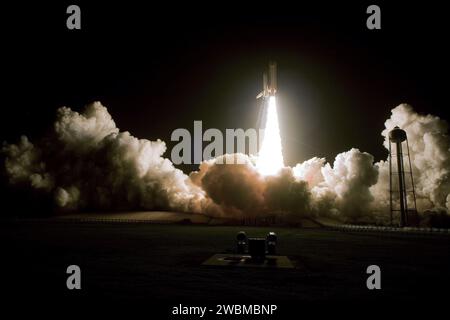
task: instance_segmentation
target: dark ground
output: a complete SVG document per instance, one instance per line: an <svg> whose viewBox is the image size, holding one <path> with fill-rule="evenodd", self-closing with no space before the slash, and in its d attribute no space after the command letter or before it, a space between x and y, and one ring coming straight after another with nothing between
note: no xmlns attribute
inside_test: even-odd
<svg viewBox="0 0 450 320"><path fill-rule="evenodd" d="M183 303L224 303L265 302L299 306L322 301L335 302L345 307L358 303L370 303L396 305L401 301L412 307L417 300L422 303L448 299L446 292L450 284L449 261L450 236L436 238L421 236L358 233L351 234L336 231L280 228L181 225L121 224L22 222L0 224L0 240L3 245L2 264L5 269L2 289L12 301L75 301L80 302L117 301L121 303L145 301L165 312L168 305ZM297 268L269 270L248 268L220 268L201 266L202 262L215 253L233 249L235 233L242 229L252 236L263 236L271 229L279 235L279 253L290 257ZM80 265L82 273L82 291L70 291L66 289L66 267L72 264ZM370 291L366 288L366 267L372 264L380 265L382 273L382 290Z"/></svg>

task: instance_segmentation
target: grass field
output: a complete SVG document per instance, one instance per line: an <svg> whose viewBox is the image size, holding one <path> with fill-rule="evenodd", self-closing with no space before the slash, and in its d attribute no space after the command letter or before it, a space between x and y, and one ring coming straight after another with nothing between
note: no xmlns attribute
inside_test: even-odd
<svg viewBox="0 0 450 320"><path fill-rule="evenodd" d="M2 257L2 267L6 269L4 273L3 289L20 298L35 297L46 299L74 298L93 301L106 300L137 301L141 300L182 302L269 301L380 301L413 300L442 298L450 283L450 261L449 257L450 237L433 237L386 234L347 233L317 229L275 228L187 225L122 224L27 222L0 224L0 238L4 246ZM276 269L226 268L202 266L202 262L215 253L233 251L235 234L242 229L252 236L264 236L269 230L277 232L279 240L278 247L279 254L287 255L295 265L295 269ZM82 272L82 291L70 291L66 289L66 267L72 264L80 265ZM382 290L370 291L366 288L366 267L372 264L380 265L382 273Z"/></svg>

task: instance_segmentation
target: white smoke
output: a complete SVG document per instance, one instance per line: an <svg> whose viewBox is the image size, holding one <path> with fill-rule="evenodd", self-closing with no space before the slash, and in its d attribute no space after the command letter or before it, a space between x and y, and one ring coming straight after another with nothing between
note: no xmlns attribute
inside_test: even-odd
<svg viewBox="0 0 450 320"><path fill-rule="evenodd" d="M166 149L165 143L161 140L153 141L135 138L127 132L119 132L107 109L98 102L87 106L84 112L80 114L65 107L59 109L52 134L43 141L40 147L35 146L23 136L18 144L5 144L2 152L6 155L5 167L10 183L22 185L27 188L44 189L53 196L57 207L70 209L150 209L162 208L193 212L203 212L202 201L205 197L204 192L192 183L183 172L175 168L170 161L162 156Z"/></svg>
<svg viewBox="0 0 450 320"><path fill-rule="evenodd" d="M350 151L342 153L336 156L332 167L325 159L313 158L295 166L293 170L296 177L307 182L311 190L318 214L331 214L346 220L356 221L369 214L369 207L374 198L368 189L377 182L378 172L373 163L373 158L370 154L361 152L357 149L351 149Z"/></svg>
<svg viewBox="0 0 450 320"><path fill-rule="evenodd" d="M2 151L4 158L4 168L10 184L41 192L50 196L58 208L65 210L106 210L163 209L235 217L252 217L272 215L282 215L292 220L303 217L332 216L344 221L359 222L383 220L389 207L389 170L387 161L374 162L374 158L370 154L354 149L338 154L332 164L321 158L313 158L291 168L285 166L278 175L262 176L255 166L256 159L242 154L226 155L202 162L198 170L188 176L174 167L171 161L163 156L167 146L162 140L153 141L135 138L128 132L120 132L106 108L96 102L87 106L83 113L78 113L66 107L59 108L53 132L39 143L33 144L24 135L17 144L4 144ZM388 147L388 132L395 126L399 126L407 132L416 187L418 208L422 212L429 210L450 210L450 140L447 134L447 123L435 116L416 114L409 105L402 104L392 110L391 118L387 120L382 134L385 139L384 146ZM239 158L239 164L224 164L229 157Z"/></svg>
<svg viewBox="0 0 450 320"><path fill-rule="evenodd" d="M392 115L385 123L385 128L382 133L384 140L384 145L388 150L389 146L388 134L396 125L406 131L409 145L412 170L414 179L418 211L421 212L428 210L444 210L449 211L450 207L448 202L450 191L450 139L448 135L448 126L446 122L438 117L430 115L421 115L415 112L411 106L407 104L401 104L392 110ZM387 161L381 161L377 164L380 176L378 182L371 190L379 203L386 207L388 206L389 196L389 167ZM409 169L409 163L405 166Z"/></svg>

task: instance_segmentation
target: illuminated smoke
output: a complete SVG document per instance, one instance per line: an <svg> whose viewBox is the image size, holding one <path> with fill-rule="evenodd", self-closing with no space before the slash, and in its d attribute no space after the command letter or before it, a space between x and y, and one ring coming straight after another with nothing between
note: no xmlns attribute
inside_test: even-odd
<svg viewBox="0 0 450 320"><path fill-rule="evenodd" d="M128 132L120 132L107 109L98 102L88 105L81 114L65 107L59 108L53 130L41 141L31 143L25 135L15 144L4 143L2 150L4 173L10 184L41 197L48 197L59 210L172 210L228 217L262 217L276 214L292 221L305 217L326 216L349 222L387 222L387 213L389 209L389 175L386 161L374 162L373 155L354 149L338 154L333 162L327 163L326 159L315 157L293 167L284 167L275 99L271 99L268 110L265 139L258 158L240 154L228 154L202 162L198 170L188 176L174 166L170 160L163 157L166 147L162 140L151 141L134 137ZM387 147L388 132L396 125L407 131L416 186L418 209L422 213L428 210L447 212L450 208L450 142L447 123L435 116L418 114L408 105L403 104L393 109L382 133ZM226 158L238 158L238 161L226 161Z"/></svg>
<svg viewBox="0 0 450 320"><path fill-rule="evenodd" d="M269 98L266 121L264 131L264 135L256 164L257 170L264 175L273 175L279 172L284 166L280 133L278 120L276 99L274 95Z"/></svg>
<svg viewBox="0 0 450 320"><path fill-rule="evenodd" d="M56 206L63 209L80 210L102 210L167 209L194 212L203 212L204 192L193 184L181 170L175 168L169 159L161 157L167 148L162 140L152 141L134 138L129 132L120 132L106 108L96 101L87 106L82 114L65 107L59 108L52 133L37 145L33 144L24 136L18 144L5 144L2 151L5 156L5 169L10 183L24 188L44 191L52 197Z"/></svg>
<svg viewBox="0 0 450 320"><path fill-rule="evenodd" d="M411 106L407 104L401 104L392 110L391 116L385 123L385 128L382 133L384 140L384 145L388 150L388 134L396 125L406 131L408 139L416 192L418 211L422 212L426 210L450 210L449 201L450 197L450 139L448 135L448 124L443 120L438 117L431 115L421 115L415 112ZM389 166L387 161L380 161L377 165L380 176L377 183L371 190L377 201L377 206L387 208L389 204ZM412 199L408 199L410 204Z"/></svg>

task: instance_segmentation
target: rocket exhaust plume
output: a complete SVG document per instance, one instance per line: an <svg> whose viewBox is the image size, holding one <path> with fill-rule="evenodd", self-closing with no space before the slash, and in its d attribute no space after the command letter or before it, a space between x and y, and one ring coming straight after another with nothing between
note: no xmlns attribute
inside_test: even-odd
<svg viewBox="0 0 450 320"><path fill-rule="evenodd" d="M278 119L276 93L277 91L277 68L276 63L269 63L268 78L266 73L263 74L263 91L257 95L256 99L263 98L262 113L262 119L265 119L265 123L262 123L264 130L262 142L256 163L257 172L265 176L277 174L284 166L284 162L282 152L282 146Z"/></svg>
<svg viewBox="0 0 450 320"><path fill-rule="evenodd" d="M354 148L338 154L333 162L327 163L326 159L315 157L291 168L284 165L277 110L276 88L276 66L272 63L269 67L269 78L264 77L263 90L257 97L262 98L265 130L258 156L254 157L239 153L221 155L201 163L198 171L186 175L163 156L167 148L162 140L151 141L134 137L128 132L121 132L106 108L99 102L89 104L81 114L66 107L59 108L52 131L40 141L31 142L24 135L17 144L4 143L1 150L3 175L8 179L9 184L46 200L52 200L54 206L60 210L172 210L203 214L238 218L271 216L275 213L292 222L307 217L325 216L352 223L389 223L389 167L386 161L374 162L373 156ZM447 122L434 116L417 114L408 104L402 104L392 110L392 116L385 122L384 145L388 150L388 133L397 125L408 134L417 199L417 210L425 216L437 213L448 216L450 209L450 141Z"/></svg>
<svg viewBox="0 0 450 320"><path fill-rule="evenodd" d="M166 148L163 140L151 141L134 137L129 132L120 132L106 108L97 102L89 105L81 114L64 107L60 108L52 131L41 141L31 142L24 135L17 144L4 143L2 150L2 169L10 184L30 193L53 200L54 206L60 210L148 210L163 209L231 217L262 216L273 213L282 214L291 221L304 217L331 216L343 221L389 223L389 169L386 161L374 162L373 155L354 149L338 154L333 163L327 163L325 159L316 157L292 167L284 167L276 110L276 99L271 99L268 111L266 136L260 154L260 159L241 154L228 154L202 162L199 169L188 176L174 167L170 160L162 156ZM447 123L436 117L419 115L408 105L403 104L393 109L391 118L386 121L383 135L387 141L388 132L398 124L408 133L411 152L411 159L415 176L418 208L420 213L447 212L450 208L450 140L447 134ZM240 158L239 164L222 159L230 157Z"/></svg>
<svg viewBox="0 0 450 320"><path fill-rule="evenodd" d="M269 96L265 128L261 147L256 164L257 170L263 175L273 175L279 172L284 166L282 151L281 139L279 127L277 110L276 97L274 96Z"/></svg>

